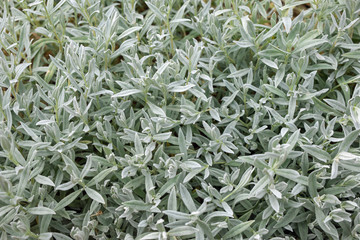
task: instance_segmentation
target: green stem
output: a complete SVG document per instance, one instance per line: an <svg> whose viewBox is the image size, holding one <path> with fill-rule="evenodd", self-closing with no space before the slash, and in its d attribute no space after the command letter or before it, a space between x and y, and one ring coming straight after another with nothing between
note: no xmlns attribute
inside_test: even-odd
<svg viewBox="0 0 360 240"><path fill-rule="evenodd" d="M43 5L45 10L46 18L48 19L49 23L53 29L53 32L59 44L59 51L62 52L63 50L62 46L62 42L58 35L56 31L56 28L52 21L50 16L48 12L45 4L45 0L43 0Z"/></svg>
<svg viewBox="0 0 360 240"><path fill-rule="evenodd" d="M167 27L170 37L171 53L172 57L173 56L175 55L174 44L174 39L170 26L170 15L172 8L172 1L170 1L169 8L167 15L167 21L166 23Z"/></svg>

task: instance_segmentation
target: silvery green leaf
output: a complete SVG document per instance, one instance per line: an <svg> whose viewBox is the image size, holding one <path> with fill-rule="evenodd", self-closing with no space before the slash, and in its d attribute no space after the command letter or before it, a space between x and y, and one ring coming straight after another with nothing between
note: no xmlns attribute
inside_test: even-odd
<svg viewBox="0 0 360 240"><path fill-rule="evenodd" d="M236 71L227 76L229 78L238 77L240 78L247 75L249 73L249 69L242 69L237 71Z"/></svg>
<svg viewBox="0 0 360 240"><path fill-rule="evenodd" d="M71 238L65 235L65 234L53 232L52 235L56 240L71 240Z"/></svg>
<svg viewBox="0 0 360 240"><path fill-rule="evenodd" d="M179 149L182 154L183 152L184 159L186 162L187 158L187 146L186 142L185 137L181 129L180 127L178 136L179 142Z"/></svg>
<svg viewBox="0 0 360 240"><path fill-rule="evenodd" d="M246 40L241 40L243 41L234 41L235 45L236 44L241 48L246 48L253 47L254 45L253 43Z"/></svg>
<svg viewBox="0 0 360 240"><path fill-rule="evenodd" d="M105 169L99 173L89 181L86 185L89 187L90 187L100 182L106 178L109 174L117 170L118 169L117 166L113 166L113 167Z"/></svg>
<svg viewBox="0 0 360 240"><path fill-rule="evenodd" d="M20 76L24 71L27 67L31 65L31 63L23 63L18 65L17 65L15 69L15 74L16 72L15 79L18 79Z"/></svg>
<svg viewBox="0 0 360 240"><path fill-rule="evenodd" d="M210 109L210 111L209 112L212 118L219 122L221 121L218 111L214 109Z"/></svg>
<svg viewBox="0 0 360 240"><path fill-rule="evenodd" d="M35 180L39 183L44 185L55 186L54 182L49 178L45 176L39 175L38 174L35 178Z"/></svg>
<svg viewBox="0 0 360 240"><path fill-rule="evenodd" d="M4 215L15 207L8 205L6 206L0 207L0 217L4 216Z"/></svg>
<svg viewBox="0 0 360 240"><path fill-rule="evenodd" d="M28 164L21 170L23 171L19 174L20 176L19 184L17 190L17 194L21 196L24 192L26 188L26 184L28 181L30 177L29 175L30 171L30 168Z"/></svg>
<svg viewBox="0 0 360 240"><path fill-rule="evenodd" d="M224 198L223 199L222 201L224 201L229 197L241 189L247 184L248 184L251 179L251 175L255 169L253 168L248 168L241 177L241 178L238 184L234 190Z"/></svg>
<svg viewBox="0 0 360 240"><path fill-rule="evenodd" d="M172 189L173 189L174 186L178 179L178 177L174 177L176 178L173 178L168 181L161 187L157 193L160 197L167 193L168 192Z"/></svg>
<svg viewBox="0 0 360 240"><path fill-rule="evenodd" d="M323 212L319 207L315 206L315 210L316 220L317 224L328 234L334 238L337 239L339 238L338 233L335 227L330 223L329 222L325 223L324 221L326 216Z"/></svg>
<svg viewBox="0 0 360 240"><path fill-rule="evenodd" d="M222 201L221 204L223 208L229 215L233 215L234 214L232 209L231 208L226 202Z"/></svg>
<svg viewBox="0 0 360 240"><path fill-rule="evenodd" d="M62 153L62 158L64 161L66 165L70 166L73 172L78 176L80 176L80 172L78 168L72 159L71 159L67 156L63 154Z"/></svg>
<svg viewBox="0 0 360 240"><path fill-rule="evenodd" d="M118 40L120 40L124 38L132 33L133 33L140 30L142 27L140 26L137 26L130 28L124 31L118 38Z"/></svg>
<svg viewBox="0 0 360 240"><path fill-rule="evenodd" d="M277 199L274 195L270 194L268 194L270 204L273 209L277 212L279 212L280 207L279 204L278 200Z"/></svg>
<svg viewBox="0 0 360 240"><path fill-rule="evenodd" d="M316 184L317 182L316 177L316 173L318 172L313 171L315 172L312 172L309 176L308 180L309 188L309 193L312 198L315 198L318 194Z"/></svg>
<svg viewBox="0 0 360 240"><path fill-rule="evenodd" d="M40 125L45 125L50 124L56 122L53 120L42 120L38 122L35 124L39 126Z"/></svg>
<svg viewBox="0 0 360 240"><path fill-rule="evenodd" d="M234 237L238 236L243 232L249 228L254 222L253 220L251 221L247 221L239 224L230 229L223 237L225 239L230 239Z"/></svg>
<svg viewBox="0 0 360 240"><path fill-rule="evenodd" d="M187 22L191 22L189 21L191 20L182 18L180 19L175 19L170 22L171 24L180 23Z"/></svg>
<svg viewBox="0 0 360 240"><path fill-rule="evenodd" d="M291 180L296 181L296 180L300 175L297 171L290 169L277 169L275 170L276 174L277 174L283 177L287 178Z"/></svg>
<svg viewBox="0 0 360 240"><path fill-rule="evenodd" d="M54 211L49 208L45 207L32 207L34 208L29 208L27 211L28 213L36 215L42 215L57 214Z"/></svg>
<svg viewBox="0 0 360 240"><path fill-rule="evenodd" d="M184 220L189 220L191 219L191 215L189 214L184 213L172 210L166 210L164 211L163 212L163 213L175 219Z"/></svg>
<svg viewBox="0 0 360 240"><path fill-rule="evenodd" d="M265 59L261 59L262 62L268 66L275 69L278 69L278 67L276 63L274 61L267 59L263 58Z"/></svg>
<svg viewBox="0 0 360 240"><path fill-rule="evenodd" d="M285 29L286 33L288 34L290 33L291 25L292 21L290 17L283 17L282 19Z"/></svg>
<svg viewBox="0 0 360 240"><path fill-rule="evenodd" d="M176 86L170 89L169 88L169 92L184 92L190 89L196 85L190 83L184 86Z"/></svg>
<svg viewBox="0 0 360 240"><path fill-rule="evenodd" d="M71 182L67 182L57 186L55 189L55 190L66 191L74 187L76 184L75 184L70 181Z"/></svg>
<svg viewBox="0 0 360 240"><path fill-rule="evenodd" d="M285 99L287 99L287 97L285 93L279 89L273 86L266 84L264 84L264 86L267 90L276 95Z"/></svg>
<svg viewBox="0 0 360 240"><path fill-rule="evenodd" d="M297 216L300 210L300 208L291 208L286 214L286 215L281 218L274 226L274 228L280 228L285 226L291 223Z"/></svg>
<svg viewBox="0 0 360 240"><path fill-rule="evenodd" d="M14 209L10 210L1 220L0 218L0 227L1 227L6 224L7 224L14 219L14 218L16 214L16 210Z"/></svg>
<svg viewBox="0 0 360 240"><path fill-rule="evenodd" d="M161 68L160 66L154 75L155 75L155 77L162 75L163 72L167 69L170 64L170 61L165 62L167 63L161 65ZM155 79L157 79L156 77Z"/></svg>
<svg viewBox="0 0 360 240"><path fill-rule="evenodd" d="M135 147L135 150L137 154L144 154L144 149L140 139L138 133L135 133L134 143Z"/></svg>
<svg viewBox="0 0 360 240"><path fill-rule="evenodd" d="M262 42L271 37L278 32L280 28L282 23L280 22L279 22L266 33L262 36L261 42Z"/></svg>
<svg viewBox="0 0 360 240"><path fill-rule="evenodd" d="M179 226L174 228L167 232L169 236L177 237L191 235L197 232L198 230L195 228L188 226Z"/></svg>
<svg viewBox="0 0 360 240"><path fill-rule="evenodd" d="M60 201L58 202L53 210L56 211L57 211L67 206L73 202L79 195L82 191L83 190L78 190L70 194L65 197Z"/></svg>
<svg viewBox="0 0 360 240"><path fill-rule="evenodd" d="M340 43L339 46L340 47L347 49L353 50L357 50L360 49L360 44L343 43L342 43Z"/></svg>
<svg viewBox="0 0 360 240"><path fill-rule="evenodd" d="M259 192L263 190L264 190L264 188L268 185L270 181L268 177L267 176L263 176L255 185L251 190L250 192L250 196L254 196Z"/></svg>
<svg viewBox="0 0 360 240"><path fill-rule="evenodd" d="M214 16L218 16L228 12L231 12L233 10L229 9L224 9L222 10L218 10L214 12Z"/></svg>
<svg viewBox="0 0 360 240"><path fill-rule="evenodd" d="M266 108L271 114L277 122L283 123L287 122L286 121L278 112L271 108L266 107Z"/></svg>
<svg viewBox="0 0 360 240"><path fill-rule="evenodd" d="M295 112L296 108L297 100L297 96L291 96L289 101L288 112L289 119L293 119L294 117Z"/></svg>
<svg viewBox="0 0 360 240"><path fill-rule="evenodd" d="M339 163L337 159L334 159L332 164L331 167L331 177L329 178L333 179L337 177L338 173L338 171Z"/></svg>
<svg viewBox="0 0 360 240"><path fill-rule="evenodd" d="M268 16L268 14L265 9L262 3L260 2L256 2L256 4L260 13L262 16L262 17L267 18Z"/></svg>
<svg viewBox="0 0 360 240"><path fill-rule="evenodd" d="M127 201L123 203L124 206L134 209L144 211L150 210L150 209L152 205L148 203L146 203L140 200L129 200L131 201Z"/></svg>
<svg viewBox="0 0 360 240"><path fill-rule="evenodd" d="M28 135L30 135L36 142L40 142L41 140L34 132L34 131L25 124L23 123L21 123L21 125Z"/></svg>
<svg viewBox="0 0 360 240"><path fill-rule="evenodd" d="M358 139L360 133L360 129L353 131L346 136L339 146L339 152L344 152L348 151L348 150L351 146L353 142L357 139Z"/></svg>
<svg viewBox="0 0 360 240"><path fill-rule="evenodd" d="M351 160L358 159L360 156L350 153L346 152L340 152L337 157L338 159L343 160Z"/></svg>
<svg viewBox="0 0 360 240"><path fill-rule="evenodd" d="M127 89L113 95L111 96L114 98L120 97L124 97L136 94L143 92L142 91L138 89Z"/></svg>
<svg viewBox="0 0 360 240"><path fill-rule="evenodd" d="M194 88L190 88L189 91L189 92L198 98L205 102L208 102L208 99L204 93Z"/></svg>
<svg viewBox="0 0 360 240"><path fill-rule="evenodd" d="M196 211L196 207L194 202L190 194L183 184L179 184L179 188L180 194L182 198L182 200L185 205L190 212L194 212Z"/></svg>
<svg viewBox="0 0 360 240"><path fill-rule="evenodd" d="M345 112L346 111L346 107L341 103L335 100L331 99L324 99L325 102L332 107L337 110L341 112Z"/></svg>
<svg viewBox="0 0 360 240"><path fill-rule="evenodd" d="M141 235L141 239L145 240L150 239L157 239L161 238L162 234L159 232L151 232L153 233L148 233L142 236Z"/></svg>
<svg viewBox="0 0 360 240"><path fill-rule="evenodd" d="M165 21L165 19L164 15L155 5L148 1L144 3L146 3L146 4L157 17L164 21Z"/></svg>
<svg viewBox="0 0 360 240"><path fill-rule="evenodd" d="M197 168L201 168L201 165L198 163L194 161L186 161L182 163L181 164L180 166L185 169L189 169L189 170Z"/></svg>
<svg viewBox="0 0 360 240"><path fill-rule="evenodd" d="M168 133L162 133L154 135L153 138L155 141L165 141L169 139L172 134L171 132L166 132Z"/></svg>
<svg viewBox="0 0 360 240"><path fill-rule="evenodd" d="M214 235L211 231L210 227L204 222L200 220L197 220L197 225L198 223L197 227L198 229L200 228L203 233L204 231L204 233L208 239L213 240L215 239L213 235Z"/></svg>
<svg viewBox="0 0 360 240"><path fill-rule="evenodd" d="M39 239L42 240L50 240L52 237L52 233L48 233L50 232L46 233L42 233L39 235Z"/></svg>
<svg viewBox="0 0 360 240"><path fill-rule="evenodd" d="M148 102L149 107L150 109L153 113L162 117L166 117L166 115L164 111L164 110L152 103Z"/></svg>
<svg viewBox="0 0 360 240"><path fill-rule="evenodd" d="M177 209L177 204L176 191L174 186L170 192L167 204L167 209L169 209L171 211L176 211ZM175 218L172 218L174 217L169 216L169 222L174 222L175 220Z"/></svg>
<svg viewBox="0 0 360 240"><path fill-rule="evenodd" d="M335 113L337 115L341 115L341 113L335 109L330 107L315 97L312 97L313 102L314 100L315 106L316 108L324 112L329 113Z"/></svg>
<svg viewBox="0 0 360 240"><path fill-rule="evenodd" d="M95 201L99 202L100 203L105 204L105 201L103 197L96 191L88 187L85 187L85 191L89 197Z"/></svg>
<svg viewBox="0 0 360 240"><path fill-rule="evenodd" d="M275 81L275 87L276 87L280 84L283 79L285 75L285 65L283 64L281 64L278 71L276 73L274 83Z"/></svg>
<svg viewBox="0 0 360 240"><path fill-rule="evenodd" d="M354 51L353 51L342 54L342 56L347 58L354 59L360 59L360 51L356 50Z"/></svg>
<svg viewBox="0 0 360 240"><path fill-rule="evenodd" d="M222 211L217 211L213 212L207 215L204 220L206 221L204 222L207 222L213 218L218 217L231 217L233 216L229 215L229 213Z"/></svg>
<svg viewBox="0 0 360 240"><path fill-rule="evenodd" d="M190 171L186 176L183 181L183 183L187 183L188 182L197 175L204 170L201 168L196 168L194 169L188 171Z"/></svg>
<svg viewBox="0 0 360 240"><path fill-rule="evenodd" d="M289 138L287 142L287 143L289 146L287 150L290 151L293 149L299 140L300 134L300 130L296 130Z"/></svg>
<svg viewBox="0 0 360 240"><path fill-rule="evenodd" d="M111 54L111 58L113 59L120 56L120 55L124 53L132 47L138 42L138 39L133 39L129 38L131 39L126 40L120 45L119 50L118 48L115 52Z"/></svg>
<svg viewBox="0 0 360 240"><path fill-rule="evenodd" d="M240 91L234 91L236 92L232 93L232 95L228 97L226 97L226 99L223 104L223 105L221 106L226 107L233 102L235 98L239 92Z"/></svg>
<svg viewBox="0 0 360 240"><path fill-rule="evenodd" d="M301 148L302 148L308 153L320 160L324 162L331 160L331 158L330 154L323 150L319 147L314 145L302 145Z"/></svg>
<svg viewBox="0 0 360 240"><path fill-rule="evenodd" d="M307 49L310 48L326 43L328 41L325 39L314 39L310 41L305 41L298 45L295 50L295 53L297 53Z"/></svg>
<svg viewBox="0 0 360 240"><path fill-rule="evenodd" d="M92 165L92 159L90 158L88 158L85 165L84 166L81 172L80 177L82 179L88 174Z"/></svg>

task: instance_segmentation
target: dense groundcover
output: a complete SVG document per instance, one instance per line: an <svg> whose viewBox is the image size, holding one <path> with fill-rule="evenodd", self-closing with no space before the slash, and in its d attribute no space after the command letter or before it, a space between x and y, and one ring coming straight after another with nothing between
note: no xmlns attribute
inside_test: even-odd
<svg viewBox="0 0 360 240"><path fill-rule="evenodd" d="M360 2L356 0L271 1L239 0L151 0L147 1L77 0L1 0L0 17L0 239L53 239L58 240L81 239L199 239L360 239L360 84L360 19Z"/></svg>

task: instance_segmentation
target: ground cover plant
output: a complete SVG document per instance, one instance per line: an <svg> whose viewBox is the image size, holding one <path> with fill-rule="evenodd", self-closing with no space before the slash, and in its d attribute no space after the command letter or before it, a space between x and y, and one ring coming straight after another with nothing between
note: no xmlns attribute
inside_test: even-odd
<svg viewBox="0 0 360 240"><path fill-rule="evenodd" d="M360 0L315 0L311 1L249 0L128 0L3 0L0 6L0 239L77 239L200 239L360 239L360 141L360 63Z"/></svg>

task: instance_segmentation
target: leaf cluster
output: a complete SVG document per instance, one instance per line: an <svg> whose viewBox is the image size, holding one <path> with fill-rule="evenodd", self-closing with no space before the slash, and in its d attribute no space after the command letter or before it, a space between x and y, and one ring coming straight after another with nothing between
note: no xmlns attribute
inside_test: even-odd
<svg viewBox="0 0 360 240"><path fill-rule="evenodd" d="M145 239L251 239L340 239L347 240L360 238L360 143L359 139L360 129L360 2L356 0L263 0L122 0L5 0L0 3L0 239L53 239L57 240L116 239L136 240Z"/></svg>

